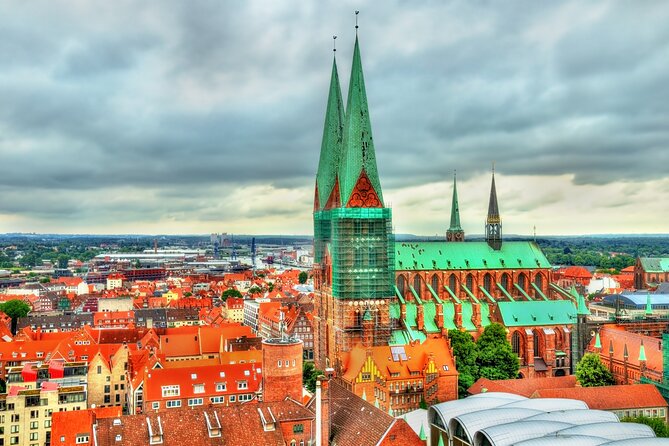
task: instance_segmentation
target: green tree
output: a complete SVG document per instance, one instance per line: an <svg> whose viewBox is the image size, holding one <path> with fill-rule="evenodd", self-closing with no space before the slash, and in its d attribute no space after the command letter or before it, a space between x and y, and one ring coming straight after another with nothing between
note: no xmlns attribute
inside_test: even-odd
<svg viewBox="0 0 669 446"><path fill-rule="evenodd" d="M507 339L505 327L498 323L493 323L485 328L483 332L477 341L478 353L477 361L479 376L494 380L508 379L512 379L517 377L520 365L518 356L513 353L511 345Z"/></svg>
<svg viewBox="0 0 669 446"><path fill-rule="evenodd" d="M237 289L231 288L224 291L221 296L221 300L225 301L230 297L238 298L242 298L244 296Z"/></svg>
<svg viewBox="0 0 669 446"><path fill-rule="evenodd" d="M660 418L654 418L643 416L636 417L624 417L619 421L624 422L640 423L644 424L652 428L655 433L657 437L661 437L664 438L669 437L669 425Z"/></svg>
<svg viewBox="0 0 669 446"><path fill-rule="evenodd" d="M299 273L298 280L300 284L304 284L307 282L308 278L308 273L305 271L303 271Z"/></svg>
<svg viewBox="0 0 669 446"><path fill-rule="evenodd" d="M258 294L262 292L261 288L257 286L253 285L248 291L248 293L253 295L254 294Z"/></svg>
<svg viewBox="0 0 669 446"><path fill-rule="evenodd" d="M323 372L315 368L314 363L305 361L303 363L303 384L310 392L314 393L316 389L316 379L318 376L323 374Z"/></svg>
<svg viewBox="0 0 669 446"><path fill-rule="evenodd" d="M8 316L11 318L11 330L12 334L16 334L18 318L27 316L26 315L30 312L31 308L26 302L17 299L13 299L6 302L0 305L0 311L4 312Z"/></svg>
<svg viewBox="0 0 669 446"><path fill-rule="evenodd" d="M576 366L576 376L577 380L582 387L593 387L610 385L614 385L615 382L612 374L601 361L598 355L593 353L586 353L581 360Z"/></svg>
<svg viewBox="0 0 669 446"><path fill-rule="evenodd" d="M456 363L456 368L459 374L458 381L458 392L460 399L468 396L467 389L479 378L477 361L478 355L478 348L473 338L469 332L457 330L450 330L448 334Z"/></svg>

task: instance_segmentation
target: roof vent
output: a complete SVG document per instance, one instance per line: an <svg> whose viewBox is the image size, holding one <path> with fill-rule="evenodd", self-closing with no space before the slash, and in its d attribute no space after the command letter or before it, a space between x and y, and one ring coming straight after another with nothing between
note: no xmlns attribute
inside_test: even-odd
<svg viewBox="0 0 669 446"><path fill-rule="evenodd" d="M163 444L163 431L160 416L157 416L157 431L154 432L150 419L147 416L146 419L148 428L149 440L149 445L158 444Z"/></svg>
<svg viewBox="0 0 669 446"><path fill-rule="evenodd" d="M266 417L261 408L257 408L258 412L260 416L261 422L262 422L264 431L274 431L276 428L276 420L274 416L269 408L267 408L268 415Z"/></svg>

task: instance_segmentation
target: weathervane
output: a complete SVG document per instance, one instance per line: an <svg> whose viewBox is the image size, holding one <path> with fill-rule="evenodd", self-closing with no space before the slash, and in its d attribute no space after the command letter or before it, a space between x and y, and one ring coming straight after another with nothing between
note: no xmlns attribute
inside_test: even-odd
<svg viewBox="0 0 669 446"><path fill-rule="evenodd" d="M335 35L333 35L333 52L336 52L336 42L337 36Z"/></svg>
<svg viewBox="0 0 669 446"><path fill-rule="evenodd" d="M356 36L357 34L358 28L359 28L358 24L358 20L359 10L356 10L355 13L355 22Z"/></svg>

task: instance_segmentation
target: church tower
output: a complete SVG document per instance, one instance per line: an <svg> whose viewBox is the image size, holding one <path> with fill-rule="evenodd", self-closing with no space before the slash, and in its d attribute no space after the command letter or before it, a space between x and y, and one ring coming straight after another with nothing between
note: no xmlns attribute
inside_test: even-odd
<svg viewBox="0 0 669 446"><path fill-rule="evenodd" d="M391 209L385 207L378 174L359 46L356 36L346 109L341 130L341 143L336 125L338 113L337 97L338 81L335 67L333 71L316 187L314 211L315 245L315 360L318 369L337 368L339 355L359 343L372 341L373 345L387 345L391 333L389 305L394 298L394 244Z"/></svg>
<svg viewBox="0 0 669 446"><path fill-rule="evenodd" d="M495 183L494 170L493 168L491 189L490 193L488 213L486 220L485 231L486 241L490 247L496 250L500 250L502 243L502 223L500 218Z"/></svg>
<svg viewBox="0 0 669 446"><path fill-rule="evenodd" d="M447 242L460 242L464 241L464 235L465 235L460 223L460 219L458 199L457 192L456 175L454 174L453 188L452 203L450 223L449 229L447 231Z"/></svg>

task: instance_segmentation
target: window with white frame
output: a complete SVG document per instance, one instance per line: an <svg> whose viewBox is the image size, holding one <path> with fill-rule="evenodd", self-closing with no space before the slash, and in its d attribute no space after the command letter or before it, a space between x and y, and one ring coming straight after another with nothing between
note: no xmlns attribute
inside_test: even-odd
<svg viewBox="0 0 669 446"><path fill-rule="evenodd" d="M210 400L212 404L221 404L225 402L225 396L214 396L216 397L211 397Z"/></svg>
<svg viewBox="0 0 669 446"><path fill-rule="evenodd" d="M205 392L204 384L195 384L193 389L193 393L196 394L200 394Z"/></svg>
<svg viewBox="0 0 669 446"><path fill-rule="evenodd" d="M170 400L166 402L166 407L168 408L172 408L181 407L181 400Z"/></svg>
<svg viewBox="0 0 669 446"><path fill-rule="evenodd" d="M248 382L245 380L241 381L238 381L237 383L238 389L248 389Z"/></svg>
<svg viewBox="0 0 669 446"><path fill-rule="evenodd" d="M190 406L194 406L203 405L203 398L192 398L188 400L188 405Z"/></svg>
<svg viewBox="0 0 669 446"><path fill-rule="evenodd" d="M166 386L162 386L162 397L180 396L180 386L178 385L170 385Z"/></svg>
<svg viewBox="0 0 669 446"><path fill-rule="evenodd" d="M216 383L216 391L219 392L226 391L226 383Z"/></svg>

